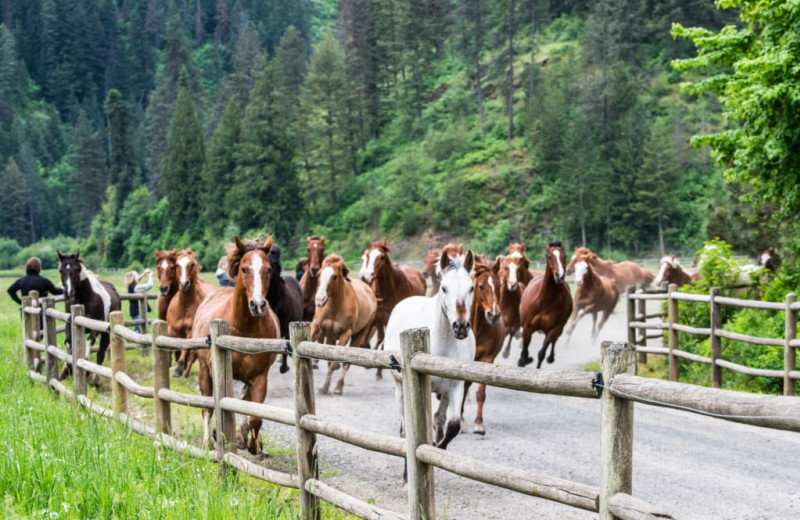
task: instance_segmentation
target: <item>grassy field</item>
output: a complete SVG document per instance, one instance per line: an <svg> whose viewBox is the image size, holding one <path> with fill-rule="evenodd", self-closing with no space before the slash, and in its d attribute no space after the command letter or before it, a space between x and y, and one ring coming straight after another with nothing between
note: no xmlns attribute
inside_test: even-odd
<svg viewBox="0 0 800 520"><path fill-rule="evenodd" d="M217 465L157 448L152 440L133 433L119 423L101 418L60 398L41 383L32 382L26 375L18 307L8 296L0 299L0 393L4 400L0 410L0 493L0 518L86 519L91 518L185 519L298 518L297 491L270 485L244 475L230 475L220 480ZM200 435L200 411L173 405L173 422L177 435L198 445ZM128 373L145 385L152 383L151 358L129 350L127 358ZM130 396L131 415L152 424L152 401ZM293 466L294 452L278 449L271 453L270 466ZM191 378L173 380L173 389L196 394L196 366ZM88 394L101 405L110 406L106 381L99 391L91 389ZM100 276L121 288L124 273L104 274ZM326 505L323 518L352 518ZM20 273L1 273L0 284L7 288ZM45 272L51 280L58 280L57 273Z"/></svg>

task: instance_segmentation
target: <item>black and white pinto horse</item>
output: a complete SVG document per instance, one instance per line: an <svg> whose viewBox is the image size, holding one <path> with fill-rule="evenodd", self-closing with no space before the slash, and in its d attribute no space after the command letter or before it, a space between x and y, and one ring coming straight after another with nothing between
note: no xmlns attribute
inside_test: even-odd
<svg viewBox="0 0 800 520"><path fill-rule="evenodd" d="M86 317L102 321L108 321L110 312L122 309L119 295L113 285L108 282L98 280L96 275L84 267L78 253L64 255L58 250L59 270L65 296L66 312L70 312L72 305L84 305ZM94 344L97 336L100 335L100 343L97 355L97 364L102 366L110 340L109 332L100 332L92 330L89 334L89 343L90 349ZM71 328L67 326L65 343L71 348L72 343ZM92 384L96 386L100 383L96 374L92 379Z"/></svg>

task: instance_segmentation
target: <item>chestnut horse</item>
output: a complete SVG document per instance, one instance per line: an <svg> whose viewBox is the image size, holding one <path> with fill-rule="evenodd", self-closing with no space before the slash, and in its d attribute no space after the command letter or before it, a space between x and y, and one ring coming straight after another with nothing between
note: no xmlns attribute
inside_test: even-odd
<svg viewBox="0 0 800 520"><path fill-rule="evenodd" d="M578 321L587 314L591 314L593 319L592 328L592 341L594 341L616 306L619 298L619 292L616 287L614 280L598 275L587 261L582 260L575 263L575 283L577 287L573 304L573 311L569 327L567 331L567 344ZM598 312L603 314L598 326L597 319Z"/></svg>
<svg viewBox="0 0 800 520"><path fill-rule="evenodd" d="M311 326L310 335L311 341L342 346L361 346L364 335L370 330L377 309L377 300L369 286L359 279L350 280L349 270L340 256L331 254L323 261L319 275L319 285L315 297L316 309ZM339 367L339 363L329 362L325 381L319 390L320 394L328 394L333 371ZM334 394L342 394L345 377L350 364L344 363L342 367L342 372L334 390Z"/></svg>
<svg viewBox="0 0 800 520"><path fill-rule="evenodd" d="M191 333L196 311L200 304L213 287L199 278L198 272L200 268L191 249L187 249L177 254L175 265L175 272L179 290L170 302L167 313L167 332L169 336L177 338L188 338ZM196 350L182 350L173 374L176 377L185 377L189 375L192 366L197 357Z"/></svg>
<svg viewBox="0 0 800 520"><path fill-rule="evenodd" d="M636 262L626 261L615 264L610 260L600 260L595 254L585 247L577 247L566 269L568 274L574 270L575 265L578 261L585 260L590 264L596 273L607 278L612 278L620 294L624 293L628 285L638 286L636 285L648 286L653 282L654 276L650 270L641 268Z"/></svg>
<svg viewBox="0 0 800 520"><path fill-rule="evenodd" d="M548 347L551 347L551 352L547 359L547 363L553 363L555 344L562 332L572 312L573 303L569 287L565 281L564 256L564 248L561 241L552 241L546 247L546 267L544 276L530 281L523 294L520 311L523 333L522 352L517 366L524 367L534 360L527 354L533 333L540 331L546 335L538 355L537 369L541 367Z"/></svg>
<svg viewBox="0 0 800 520"><path fill-rule="evenodd" d="M282 275L282 264L280 258L280 248L274 244L268 256L271 267L271 276L267 300L271 308L279 320L282 338L289 339L289 323L303 321L303 294L300 284L293 275ZM286 352L282 355L279 369L280 373L286 373L289 369Z"/></svg>
<svg viewBox="0 0 800 520"><path fill-rule="evenodd" d="M699 280L701 276L695 267L691 272L685 271L678 261L674 254L663 257L660 262L659 271L654 283L656 286L660 286L665 282L672 284L676 284L678 287L686 285L695 280Z"/></svg>
<svg viewBox="0 0 800 520"><path fill-rule="evenodd" d="M499 291L501 283L500 278L495 270L490 264L474 263L472 274L473 283L475 288L470 316L470 322L476 342L475 360L493 364L495 358L503 346L504 328L500 318ZM476 434L485 434L482 412L486 396L486 384L478 383L476 392L477 410L473 431ZM463 418L464 406L471 382L466 380L461 407L461 417Z"/></svg>
<svg viewBox="0 0 800 520"><path fill-rule="evenodd" d="M430 333L430 352L432 356L448 357L456 360L471 361L475 359L475 338L470 323L470 316L474 287L470 272L473 266L473 253L469 251L462 257L451 259L446 252L439 257L442 276L439 294L433 297L415 296L407 298L394 307L386 328L386 351L401 351L400 336L404 330L426 327ZM463 399L464 385L462 381L430 376L430 389L440 397L439 405L434 414L435 446L444 450L461 430L459 407ZM395 371L390 371L395 384L395 394L401 418L401 436L405 435L403 385L402 375ZM403 480L407 482L407 471Z"/></svg>
<svg viewBox="0 0 800 520"><path fill-rule="evenodd" d="M441 273L438 268L440 255L442 251L447 251L448 255L454 259L463 254L463 244L457 244L449 243L440 249L429 250L424 260L424 264L422 272L423 276L431 281L431 291L430 296L437 294L439 289L441 277Z"/></svg>
<svg viewBox="0 0 800 520"><path fill-rule="evenodd" d="M504 358L509 357L512 339L518 335L521 327L520 312L520 306L522 295L527 285L532 279L533 275L530 271L530 261L525 255L525 245L521 243L510 243L509 248L509 253L506 257L498 256L493 267L501 278L500 297L501 316L504 328L504 337L507 341L502 353Z"/></svg>
<svg viewBox="0 0 800 520"><path fill-rule="evenodd" d="M253 239L243 244L237 236L234 243L228 245L229 275L235 282L234 287L219 287L210 292L197 310L191 338L206 338L209 333L210 321L217 319L227 320L230 325L230 335L251 338L280 338L280 328L277 318L270 308L266 298L269 287L271 267L268 258L272 245L271 235L263 243ZM233 378L245 383L244 399L256 403L263 403L267 394L268 373L277 356L273 353L243 354L235 351L231 353ZM246 448L252 453L261 453L262 446L260 430L263 419L252 417L242 423L238 437L238 448ZM202 396L211 396L213 392L211 365L211 351L207 349L199 352L199 369L198 382ZM211 428L212 410L204 410L204 447L212 443Z"/></svg>
<svg viewBox="0 0 800 520"><path fill-rule="evenodd" d="M110 312L121 310L121 301L118 293L111 283L99 280L96 276L83 265L78 251L74 254L63 255L57 250L58 262L58 268L64 290L66 312L69 313L72 305L84 305L86 317L102 321L108 321ZM99 349L97 353L97 364L102 366L110 340L110 332L99 332L92 330L89 333L89 347L93 346L98 335L100 339ZM71 327L67 326L65 333L65 344L72 346ZM99 377L96 373L89 382L94 386L99 386ZM66 365L61 374L61 378L65 377L70 371L70 365Z"/></svg>
<svg viewBox="0 0 800 520"><path fill-rule="evenodd" d="M325 237L324 236L313 236L307 237L307 264L305 267L305 271L300 281L303 297L303 321L312 321L315 313L315 295L319 281L319 273L324 257L324 245Z"/></svg>
<svg viewBox="0 0 800 520"><path fill-rule="evenodd" d="M159 282L159 291L157 299L158 309L158 319L166 322L169 304L179 289L175 263L177 255L175 249L168 251L160 251L156 248L154 252L156 263L157 274ZM176 349L174 356L176 362L179 360L182 352Z"/></svg>
<svg viewBox="0 0 800 520"><path fill-rule="evenodd" d="M422 274L417 270L407 266L401 266L392 262L389 256L390 248L387 240L379 241L371 240L369 247L364 252L359 276L363 281L370 285L377 299L378 305L375 319L373 323L372 330L365 335L361 346L366 347L375 330L378 336L375 349L383 348L386 326L392 311L399 301L412 296L426 296L426 282ZM382 376L382 370L378 369L376 376L379 380Z"/></svg>

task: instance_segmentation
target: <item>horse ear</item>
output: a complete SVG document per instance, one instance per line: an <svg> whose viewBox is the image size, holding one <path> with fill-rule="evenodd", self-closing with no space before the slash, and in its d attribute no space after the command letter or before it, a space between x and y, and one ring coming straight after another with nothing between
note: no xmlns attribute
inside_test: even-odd
<svg viewBox="0 0 800 520"><path fill-rule="evenodd" d="M502 255L498 255L492 267L495 273L498 274L500 273L502 267L503 257Z"/></svg>
<svg viewBox="0 0 800 520"><path fill-rule="evenodd" d="M325 239L324 235L320 235L320 241L323 245L325 240Z"/></svg>
<svg viewBox="0 0 800 520"><path fill-rule="evenodd" d="M346 280L347 279L349 278L349 272L350 272L346 264L343 263L342 266L342 273Z"/></svg>
<svg viewBox="0 0 800 520"><path fill-rule="evenodd" d="M245 244L242 242L238 236L235 236L234 242L236 246L240 253L245 247Z"/></svg>
<svg viewBox="0 0 800 520"><path fill-rule="evenodd" d="M474 258L473 254L471 250L469 250L466 255L464 262L464 268L469 272L471 272L474 266Z"/></svg>
<svg viewBox="0 0 800 520"><path fill-rule="evenodd" d="M158 248L154 248L154 256L157 258L159 254L159 252Z"/></svg>
<svg viewBox="0 0 800 520"><path fill-rule="evenodd" d="M273 244L273 238L270 234L264 242L263 247L266 251L268 254L271 249Z"/></svg>
<svg viewBox="0 0 800 520"><path fill-rule="evenodd" d="M57 254L59 262L59 263L63 261L63 256L61 252L57 248Z"/></svg>
<svg viewBox="0 0 800 520"><path fill-rule="evenodd" d="M76 260L80 261L80 252L79 247L76 251L75 256L76 256Z"/></svg>
<svg viewBox="0 0 800 520"><path fill-rule="evenodd" d="M441 251L439 261L440 271L443 273L450 264L451 260L449 256L446 251Z"/></svg>

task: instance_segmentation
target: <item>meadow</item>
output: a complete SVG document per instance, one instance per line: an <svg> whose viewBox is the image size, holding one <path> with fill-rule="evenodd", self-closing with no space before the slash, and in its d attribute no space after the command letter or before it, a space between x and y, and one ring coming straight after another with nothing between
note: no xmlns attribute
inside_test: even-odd
<svg viewBox="0 0 800 520"><path fill-rule="evenodd" d="M297 492L231 472L220 478L217 464L162 449L152 440L133 433L120 423L99 417L60 397L44 385L31 381L26 375L18 306L7 296L0 299L0 393L5 401L0 408L0 493L0 518L87 519L91 518L128 519L236 519L267 518L292 519L300 517ZM197 439L200 411L174 406L174 424L192 440ZM130 351L128 367L134 378L147 385L150 357ZM138 419L151 422L151 403L137 398L131 400L132 412ZM107 381L99 391L90 388L89 397L108 407ZM173 388L194 393L196 367L190 379L177 381ZM100 274L121 289L124 272ZM323 518L351 518L325 505ZM277 460L289 465L295 458L292 452L273 454ZM0 284L10 285L19 272L7 272L0 275ZM48 271L43 274L54 281L59 280L56 272Z"/></svg>

